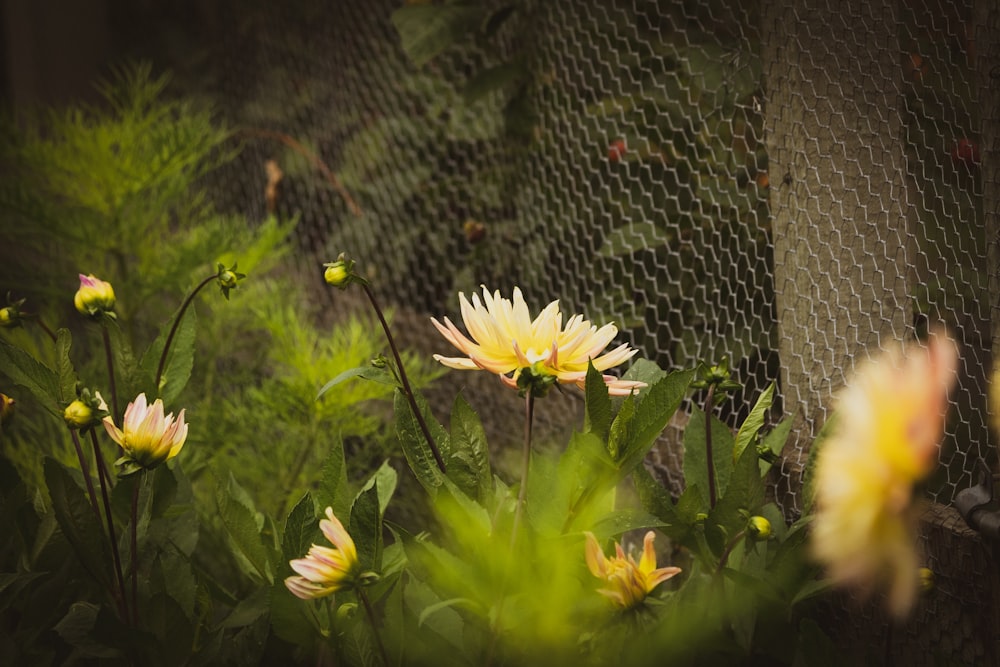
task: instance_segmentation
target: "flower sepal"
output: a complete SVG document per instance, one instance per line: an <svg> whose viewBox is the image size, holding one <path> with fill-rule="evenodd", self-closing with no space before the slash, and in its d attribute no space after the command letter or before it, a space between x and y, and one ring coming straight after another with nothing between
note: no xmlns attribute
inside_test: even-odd
<svg viewBox="0 0 1000 667"><path fill-rule="evenodd" d="M143 466L129 456L125 455L116 460L114 463L119 478L125 478L146 469Z"/></svg>
<svg viewBox="0 0 1000 667"><path fill-rule="evenodd" d="M240 281L246 278L246 274L237 271L238 263L234 263L231 268L226 268L223 263L218 263L217 268L217 281L220 287L221 293L228 302L230 291L237 288Z"/></svg>
<svg viewBox="0 0 1000 667"><path fill-rule="evenodd" d="M345 253L340 253L336 261L325 263L324 280L329 284L340 289L346 289L353 283L367 284L366 280L354 271L355 261L347 258Z"/></svg>

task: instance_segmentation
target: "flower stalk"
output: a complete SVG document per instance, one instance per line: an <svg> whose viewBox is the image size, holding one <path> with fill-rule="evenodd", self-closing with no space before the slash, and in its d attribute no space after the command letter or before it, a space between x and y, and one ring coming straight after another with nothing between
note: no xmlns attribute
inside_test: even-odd
<svg viewBox="0 0 1000 667"><path fill-rule="evenodd" d="M390 663L387 652L381 637L376 620L373 609L364 588L359 586L356 590L358 598L362 603L365 609L367 617L371 626L374 639L377 646L383 663L386 667L390 667Z"/></svg>
<svg viewBox="0 0 1000 667"><path fill-rule="evenodd" d="M417 421L422 433L430 448L438 467L442 473L446 473L446 465L430 431L422 412L418 406L404 367L402 360L390 329L376 298L367 281L359 280L366 295L381 324L391 350L398 372L403 392Z"/></svg>
<svg viewBox="0 0 1000 667"><path fill-rule="evenodd" d="M113 414L116 418L119 415L114 365L112 349L108 327L106 322L102 322L102 334L109 377L109 386L111 398L111 406Z"/></svg>
<svg viewBox="0 0 1000 667"><path fill-rule="evenodd" d="M517 538L520 523L526 502L532 443L532 431L534 404L534 393L528 392L525 397L525 423L522 456L521 479L511 536L511 550L513 551Z"/></svg>
<svg viewBox="0 0 1000 667"><path fill-rule="evenodd" d="M129 618L129 609L126 601L127 596L118 544L111 507L108 488L110 482L105 470L103 459L95 430L91 428L90 433L99 475L103 503L113 559L116 579L118 586L118 595L121 617L127 622Z"/></svg>
<svg viewBox="0 0 1000 667"><path fill-rule="evenodd" d="M213 281L218 280L219 274L212 274L196 286L183 302L167 336L157 369L155 377L155 385L159 391L160 383L170 347L185 313L196 295L206 286Z"/></svg>

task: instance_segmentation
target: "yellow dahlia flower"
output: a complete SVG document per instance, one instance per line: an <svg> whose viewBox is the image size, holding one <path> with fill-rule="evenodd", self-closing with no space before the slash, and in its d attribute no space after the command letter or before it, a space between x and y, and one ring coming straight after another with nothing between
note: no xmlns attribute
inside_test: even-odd
<svg viewBox="0 0 1000 667"><path fill-rule="evenodd" d="M585 533L586 539L585 556L588 567L594 576L603 580L608 584L608 588L598 589L599 593L607 597L618 606L628 610L643 602L647 595L655 589L659 584L681 572L680 568L674 567L656 568L656 558L653 544L655 539L654 531L648 531L644 538L644 548L638 565L631 555L626 555L620 543L616 543L616 556L609 558L605 556L595 536L589 532Z"/></svg>
<svg viewBox="0 0 1000 667"><path fill-rule="evenodd" d="M889 610L899 617L907 613L914 601L920 580L915 544L913 486L933 469L943 431L948 391L955 377L958 353L954 342L942 335L935 335L924 348L894 349L860 367L853 381L837 396L835 429L818 454L815 475L815 515L812 527L812 552L825 567L834 583L855 587L866 593L879 586L887 590Z"/></svg>
<svg viewBox="0 0 1000 667"><path fill-rule="evenodd" d="M122 447L124 455L116 464L123 465L123 474L134 472L140 468L151 469L177 455L183 446L188 433L188 426L184 421L184 410L180 411L175 421L173 413L165 415L162 401L158 399L148 406L145 394L141 393L134 402L129 403L125 412L123 430L117 427L110 416L103 419L105 428L112 439Z"/></svg>
<svg viewBox="0 0 1000 667"><path fill-rule="evenodd" d="M473 293L472 304L460 293L462 318L471 338L467 337L446 317L443 323L432 317L433 324L444 337L467 357L449 357L434 355L436 360L449 367L462 370L485 370L497 374L506 386L517 387L518 376L527 369L536 374L551 376L561 383L584 387L589 361L600 372L624 363L638 351L623 344L606 353L601 354L619 331L612 323L598 329L580 315L573 315L563 327L558 301L552 301L533 321L519 288L513 288L513 301L501 297L499 291L492 294L483 286L483 300ZM646 385L641 382L621 380L611 375L604 375L604 380L611 395L626 395Z"/></svg>
<svg viewBox="0 0 1000 667"><path fill-rule="evenodd" d="M290 561L291 568L299 575L286 578L284 583L291 593L302 599L312 599L322 597L352 586L357 581L358 559L355 543L334 513L331 507L327 507L325 513L327 518L320 521L320 528L326 538L333 544L333 548L313 544L306 557Z"/></svg>

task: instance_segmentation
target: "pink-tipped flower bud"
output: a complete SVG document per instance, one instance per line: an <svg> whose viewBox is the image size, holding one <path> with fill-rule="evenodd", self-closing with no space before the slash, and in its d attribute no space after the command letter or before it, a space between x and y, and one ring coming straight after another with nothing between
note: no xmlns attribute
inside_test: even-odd
<svg viewBox="0 0 1000 667"><path fill-rule="evenodd" d="M115 294L111 284L96 278L93 274L87 276L80 274L80 287L74 296L74 304L77 310L82 314L90 316L96 316L102 313L112 313L115 305Z"/></svg>

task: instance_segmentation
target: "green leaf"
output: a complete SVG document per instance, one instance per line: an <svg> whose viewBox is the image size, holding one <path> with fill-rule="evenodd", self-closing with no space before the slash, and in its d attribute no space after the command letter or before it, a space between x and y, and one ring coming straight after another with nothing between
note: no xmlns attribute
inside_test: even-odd
<svg viewBox="0 0 1000 667"><path fill-rule="evenodd" d="M386 509L396 488L397 482L397 474L394 468L390 465L388 461L384 461L380 467L371 475L360 491L364 491L377 485L380 515L384 515Z"/></svg>
<svg viewBox="0 0 1000 667"><path fill-rule="evenodd" d="M708 461L707 462L705 413L698 407L692 406L690 419L684 431L684 478L689 485L693 483L707 492L709 488ZM733 437L727 426L713 416L711 420L712 448L715 476L715 492L718 499L725 494L733 466L732 452ZM702 511L708 511L707 505Z"/></svg>
<svg viewBox="0 0 1000 667"><path fill-rule="evenodd" d="M290 593L284 584L283 579L279 579L270 587L269 614L271 627L277 637L294 645L305 647L311 646L316 639L320 637L322 631L317 622L316 615L309 612L310 602L301 600Z"/></svg>
<svg viewBox="0 0 1000 667"><path fill-rule="evenodd" d="M674 524L678 519L677 514L674 508L674 504L669 492L655 480L645 466L637 466L632 473L632 481L642 507L666 524Z"/></svg>
<svg viewBox="0 0 1000 667"><path fill-rule="evenodd" d="M741 426L735 439L732 456L734 462L738 460L746 447L754 442L759 431L763 426L768 411L772 405L775 386L773 381L760 396Z"/></svg>
<svg viewBox="0 0 1000 667"><path fill-rule="evenodd" d="M75 602L70 607L66 614L56 625L53 629L65 642L79 650L84 655L95 658L113 658L118 657L122 654L117 648L106 646L94 638L94 629L101 607L98 605L86 602Z"/></svg>
<svg viewBox="0 0 1000 667"><path fill-rule="evenodd" d="M158 385L155 389L157 394L167 406L179 396L189 380L193 366L197 318L193 304L185 311L172 340ZM163 326L158 337L145 352L140 365L143 371L155 379L165 344L177 314Z"/></svg>
<svg viewBox="0 0 1000 667"><path fill-rule="evenodd" d="M619 411L612 422L608 439L608 450L613 460L618 461L623 450L629 446L631 439L631 428L636 410L636 403L634 395L630 395L625 398Z"/></svg>
<svg viewBox="0 0 1000 667"><path fill-rule="evenodd" d="M837 428L837 421L840 417L835 411L822 426L810 448L806 465L803 474L802 492L804 501L803 508L803 513L809 513L815 498L815 476L816 464L827 439L833 435Z"/></svg>
<svg viewBox="0 0 1000 667"><path fill-rule="evenodd" d="M447 460L448 476L464 493L482 503L486 502L492 492L492 474L489 458L489 451L485 433L479 416L459 393L453 405L451 416L451 431L449 456Z"/></svg>
<svg viewBox="0 0 1000 667"><path fill-rule="evenodd" d="M282 548L283 562L304 557L312 544L316 541L319 533L318 524L314 503L311 495L307 491L293 508L286 519L282 535Z"/></svg>
<svg viewBox="0 0 1000 667"><path fill-rule="evenodd" d="M56 353L57 361L57 373L59 380L59 390L58 399L61 404L67 404L76 398L77 376L70 357L70 351L72 344L72 336L68 329L60 328L57 333Z"/></svg>
<svg viewBox="0 0 1000 667"><path fill-rule="evenodd" d="M685 397L694 372L693 370L673 372L661 379L640 394L635 416L631 423L631 435L628 445L621 453L620 469L623 475L631 471L642 461Z"/></svg>
<svg viewBox="0 0 1000 667"><path fill-rule="evenodd" d="M0 370L15 384L23 387L29 391L44 408L62 420L63 410L60 398L60 384L59 377L49 368L32 357L21 349L10 344L4 340L0 338Z"/></svg>
<svg viewBox="0 0 1000 667"><path fill-rule="evenodd" d="M607 386L601 373L594 368L592 363L588 363L588 367L585 385L585 404L586 408L585 421L585 431L593 433L603 440L607 441L612 419L612 405Z"/></svg>
<svg viewBox="0 0 1000 667"><path fill-rule="evenodd" d="M429 494L434 495L443 482L445 476L441 471L408 402L400 390L396 390L394 400L395 427L405 456L410 467L417 479ZM432 416L426 402L421 395L416 394L417 405L423 414L427 425L440 451L447 451L448 437L444 429Z"/></svg>
<svg viewBox="0 0 1000 667"><path fill-rule="evenodd" d="M315 493L316 501L322 514L327 506L332 508L336 516L341 517L347 516L350 508L350 499L345 457L342 440L338 437L335 441L321 468L321 482Z"/></svg>
<svg viewBox="0 0 1000 667"><path fill-rule="evenodd" d="M405 6L394 11L391 18L400 36L403 50L416 67L421 67L440 54L476 30L483 21L484 11L481 7L452 3L437 5L419 5Z"/></svg>
<svg viewBox="0 0 1000 667"><path fill-rule="evenodd" d="M110 590L111 582L109 567L111 560L108 543L103 523L99 521L89 501L68 470L60 463L54 459L46 457L43 465L45 481L52 504L52 508L62 533L73 548L83 566L105 587Z"/></svg>
<svg viewBox="0 0 1000 667"><path fill-rule="evenodd" d="M345 370L329 381L320 389L315 399L318 400L328 391L333 387L346 381L358 377L382 384L394 386L398 386L398 382L389 370L369 365Z"/></svg>
<svg viewBox="0 0 1000 667"><path fill-rule="evenodd" d="M764 450L770 452L773 456L778 457L783 451L789 437L794 420L794 414L778 423L768 434L763 437L762 444ZM771 467L771 463L763 459L760 462L761 472L762 476Z"/></svg>
<svg viewBox="0 0 1000 667"><path fill-rule="evenodd" d="M110 318L104 318L102 325L106 327L112 352L116 374L119 380L118 391L119 397L131 397L136 396L140 393L145 393L149 396L156 395L152 372L147 372L136 360L129 341L123 333L117 320ZM120 419L122 415L116 415L115 419Z"/></svg>
<svg viewBox="0 0 1000 667"><path fill-rule="evenodd" d="M711 548L717 555L721 553L727 541L745 528L748 515L757 514L764 503L765 487L759 473L757 452L751 448L747 448L733 469L727 489L721 496L714 509L709 512L705 535Z"/></svg>
<svg viewBox="0 0 1000 667"><path fill-rule="evenodd" d="M244 569L246 574L271 583L273 578L269 563L269 555L261 536L261 526L258 522L255 510L245 490L240 487L230 471L228 482L225 486L218 484L216 491L216 502L219 512L219 517L238 555L242 556L253 570Z"/></svg>
<svg viewBox="0 0 1000 667"><path fill-rule="evenodd" d="M642 510L628 509L613 511L594 523L591 530L599 540L620 535L629 531L643 529L664 527L668 525L654 515Z"/></svg>
<svg viewBox="0 0 1000 667"><path fill-rule="evenodd" d="M656 363L649 360L640 358L634 361L628 370L623 375L621 379L645 382L647 385L651 386L657 383L669 374L658 366ZM644 392L640 392L641 397Z"/></svg>
<svg viewBox="0 0 1000 667"><path fill-rule="evenodd" d="M356 545L360 565L363 570L379 571L382 548L382 524L380 511L378 483L377 482L360 491L352 504L349 526L349 532Z"/></svg>

